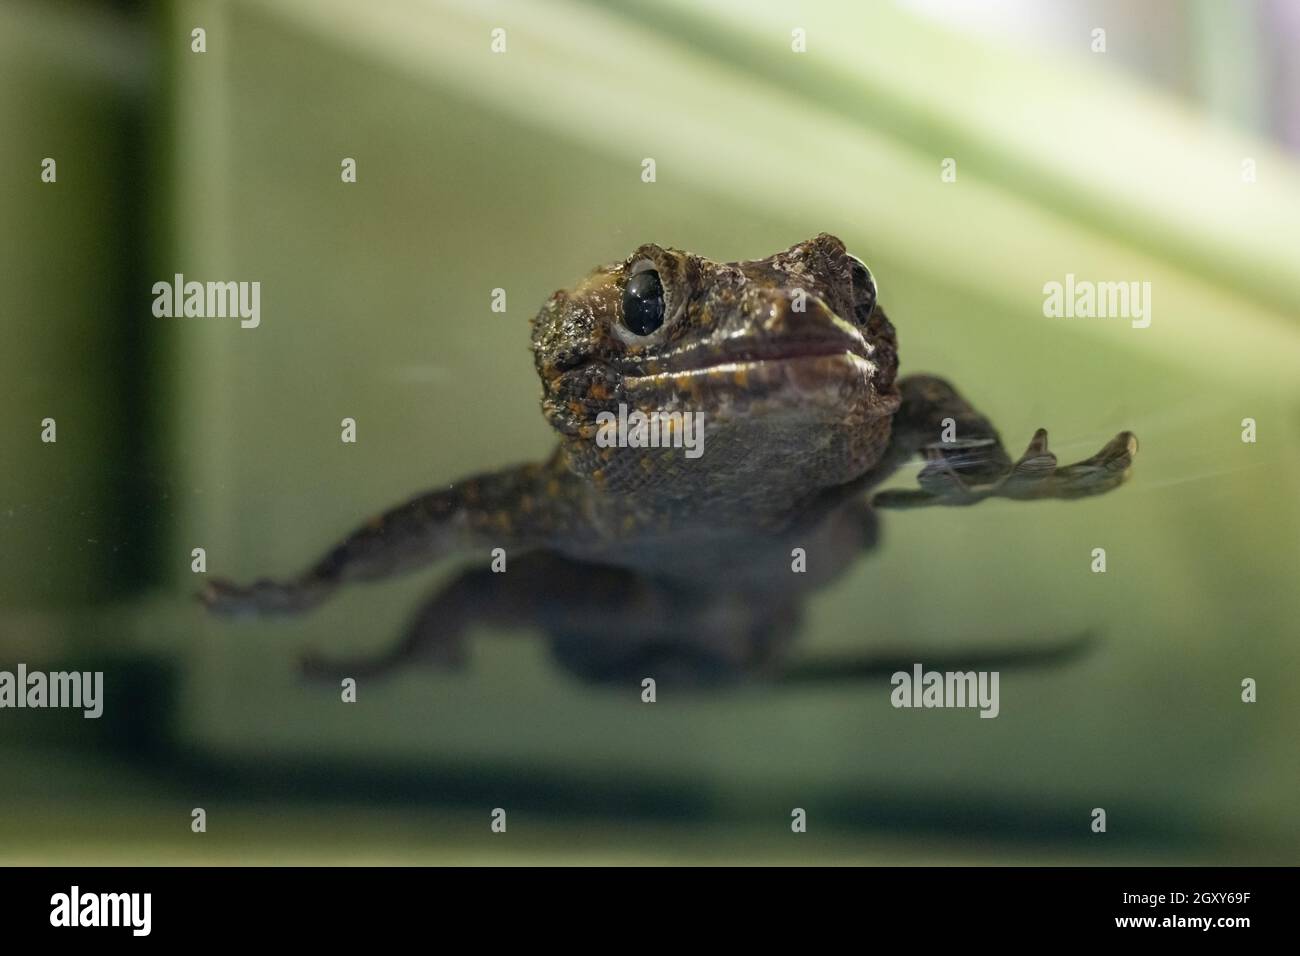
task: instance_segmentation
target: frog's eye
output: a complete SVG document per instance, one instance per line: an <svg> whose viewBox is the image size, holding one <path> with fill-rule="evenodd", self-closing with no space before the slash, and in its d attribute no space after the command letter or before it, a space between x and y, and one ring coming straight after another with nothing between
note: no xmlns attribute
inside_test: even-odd
<svg viewBox="0 0 1300 956"><path fill-rule="evenodd" d="M855 315L859 320L864 322L869 319L875 307L878 296L878 290L874 279L869 269L863 261L849 254L850 271L853 288Z"/></svg>
<svg viewBox="0 0 1300 956"><path fill-rule="evenodd" d="M653 264L647 261L634 267L623 292L622 305L622 315L623 323L629 331L639 336L647 336L662 326L666 310L664 290L659 275L653 268Z"/></svg>

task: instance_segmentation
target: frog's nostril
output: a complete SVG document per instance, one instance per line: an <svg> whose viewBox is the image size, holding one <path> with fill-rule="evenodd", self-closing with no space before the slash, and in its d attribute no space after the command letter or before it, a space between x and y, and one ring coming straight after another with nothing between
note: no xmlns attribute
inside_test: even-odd
<svg viewBox="0 0 1300 956"><path fill-rule="evenodd" d="M817 338L825 334L831 334L835 314L823 299L813 293L797 289L773 295L766 302L760 319L763 332L772 337Z"/></svg>
<svg viewBox="0 0 1300 956"><path fill-rule="evenodd" d="M769 298L766 304L766 313L763 317L763 327L767 332L777 334L789 333L805 322L809 311L825 309L820 300L801 289L797 289L792 292L778 294Z"/></svg>

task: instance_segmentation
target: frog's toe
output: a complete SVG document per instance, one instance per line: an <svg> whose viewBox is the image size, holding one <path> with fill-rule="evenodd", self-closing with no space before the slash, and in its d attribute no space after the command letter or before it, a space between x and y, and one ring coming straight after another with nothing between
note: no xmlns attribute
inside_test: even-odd
<svg viewBox="0 0 1300 956"><path fill-rule="evenodd" d="M1040 427L1035 433L1024 453L1013 466L1010 477L1025 480L1040 480L1054 474L1059 460L1048 448L1048 432Z"/></svg>
<svg viewBox="0 0 1300 956"><path fill-rule="evenodd" d="M1044 485L1057 473L1058 458L1049 450L1047 430L1040 428L1035 433L1021 457L1014 463L999 486L998 493L1006 497L1034 497L1044 489Z"/></svg>
<svg viewBox="0 0 1300 956"><path fill-rule="evenodd" d="M918 489L906 491L884 491L872 497L873 506L884 508L907 508L930 505L961 506L975 504L989 495L991 486L973 483L958 470L967 460L953 458L950 447L935 445L923 450L928 460L917 475Z"/></svg>
<svg viewBox="0 0 1300 956"><path fill-rule="evenodd" d="M1087 495L1105 492L1119 486L1129 477L1138 448L1137 437L1131 431L1118 433L1098 453L1087 459L1059 470L1058 477L1071 495Z"/></svg>
<svg viewBox="0 0 1300 956"><path fill-rule="evenodd" d="M954 502L960 502L974 498L971 488L949 460L943 457L933 457L920 471L917 476L917 483L928 494Z"/></svg>

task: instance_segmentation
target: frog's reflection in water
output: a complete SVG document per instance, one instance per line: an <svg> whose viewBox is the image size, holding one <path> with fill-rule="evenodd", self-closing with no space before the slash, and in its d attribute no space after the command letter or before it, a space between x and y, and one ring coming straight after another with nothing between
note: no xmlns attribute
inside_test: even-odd
<svg viewBox="0 0 1300 956"><path fill-rule="evenodd" d="M802 630L803 605L810 593L825 584L876 543L877 515L864 503L852 503L834 511L816 528L737 543L731 559L720 559L714 575L698 567L693 575L672 580L620 567L574 560L552 552L531 553L465 571L435 592L415 613L404 635L385 650L372 656L329 658L310 653L302 661L305 675L322 680L387 676L422 665L456 669L468 663L470 638L480 629L541 632L556 662L567 672L588 683L639 689L648 677L658 686L711 687L749 681L785 684L817 684L861 680L879 681L884 688L891 673L911 670L918 657L899 643L881 645L877 634L860 634L863 651L808 657L794 647ZM944 658L924 654L926 668L961 671L1054 665L1084 653L1093 642L1087 633L1065 636L993 635L993 643ZM751 564L763 552L784 570L761 587L736 587L747 576L733 571L741 561Z"/></svg>

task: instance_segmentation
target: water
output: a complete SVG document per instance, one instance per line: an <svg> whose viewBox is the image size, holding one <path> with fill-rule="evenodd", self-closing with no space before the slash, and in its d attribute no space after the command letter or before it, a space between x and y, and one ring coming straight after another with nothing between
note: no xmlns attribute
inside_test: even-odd
<svg viewBox="0 0 1300 956"><path fill-rule="evenodd" d="M0 662L103 667L110 690L104 718L6 713L0 727L5 859L184 860L752 860L1288 862L1297 850L1296 570L1300 539L1300 388L1285 372L1298 332L1266 298L1079 222L1052 221L1033 234L1017 197L991 190L970 207L926 198L908 178L883 191L832 166L823 172L848 198L840 211L790 185L779 167L715 191L694 175L639 182L640 144L601 150L478 101L465 89L429 88L364 61L352 62L254 16L223 79L186 74L220 92L217 128L182 114L173 192L112 185L153 209L176 203L160 233L137 224L147 249L99 312L68 289L57 349L24 325L7 375L23 384L7 419ZM432 486L550 453L527 342L527 320L549 293L649 239L722 259L762 257L825 229L870 263L898 330L904 369L946 375L995 422L1013 455L1044 425L1062 461L1084 458L1123 428L1142 442L1132 482L1094 501L1015 503L885 514L881 547L812 599L790 650L791 668L869 651L924 663L1004 648L1034 651L1091 634L1080 654L1002 673L1000 715L893 709L887 678L670 691L644 705L639 687L593 688L558 666L536 630L473 630L461 669L410 667L386 682L362 682L355 705L297 672L304 651L354 655L388 648L421 601L465 565L452 560L393 582L352 588L306 619L241 624L207 618L196 603L190 549L205 547L209 572L239 579L296 571L364 516ZM1069 273L1153 275L1158 299L1152 328L1042 316L1040 284ZM196 319L146 327L149 283L175 273L263 282L262 326ZM487 842L492 808L510 812L509 846ZM31 423L60 416L58 445L37 446ZM359 154L356 187L337 183L337 156ZM791 844L791 809L808 811L809 834ZM205 843L188 830L193 807L209 811ZM91 235L111 246L119 226L107 217ZM359 423L355 446L338 441L343 417ZM491 289L507 289L507 313L489 311ZM1258 680L1258 703L1241 702L1244 678ZM1107 811L1106 835L1089 831L1096 807ZM55 230L36 243L60 262ZM1258 442L1241 441L1246 417L1258 421ZM1092 572L1094 548L1106 549L1106 573ZM100 336L114 361L93 362ZM890 484L908 488L915 465Z"/></svg>

